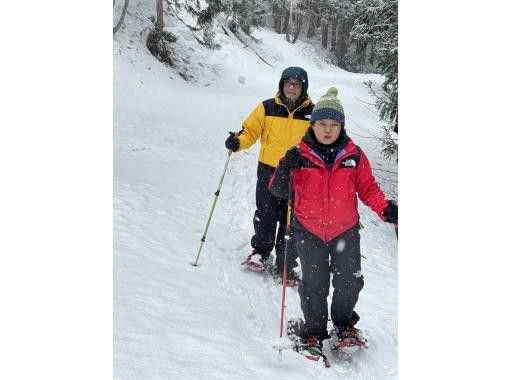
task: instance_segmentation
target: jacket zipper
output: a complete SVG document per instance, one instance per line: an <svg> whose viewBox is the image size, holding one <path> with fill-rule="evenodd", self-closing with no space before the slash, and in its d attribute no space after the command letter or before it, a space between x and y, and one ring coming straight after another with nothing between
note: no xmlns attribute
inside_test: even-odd
<svg viewBox="0 0 510 380"><path fill-rule="evenodd" d="M326 203L324 207L325 211L324 215L325 217L323 221L324 231L323 240L326 241L329 217L330 192L331 184L333 169L336 163L351 156L357 152L355 152L339 157L329 169L325 163L324 164L323 170L327 172L327 196Z"/></svg>
<svg viewBox="0 0 510 380"><path fill-rule="evenodd" d="M329 220L329 200L330 194L331 174L331 169L326 166L325 170L327 174L327 179L326 200L324 208L325 210L323 222L324 228L324 241L326 241L328 225L327 221Z"/></svg>
<svg viewBox="0 0 510 380"><path fill-rule="evenodd" d="M290 130L290 126L294 117L294 113L298 110L305 107L303 103L298 107L291 112L287 106L287 105L282 103L281 105L283 105L286 109L288 113L289 117L287 119L287 124L286 131L287 129L286 138L286 145L288 146L290 142L291 131Z"/></svg>

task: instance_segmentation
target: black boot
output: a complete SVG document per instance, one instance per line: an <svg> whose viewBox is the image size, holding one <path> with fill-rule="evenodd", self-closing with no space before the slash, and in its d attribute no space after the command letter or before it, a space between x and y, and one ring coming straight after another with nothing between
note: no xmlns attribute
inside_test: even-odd
<svg viewBox="0 0 510 380"><path fill-rule="evenodd" d="M287 282L287 286L293 287L299 285L301 281L301 279L298 273L293 269L288 269L287 272L287 276L286 280ZM272 275L275 280L278 284L282 284L283 280L283 271L278 269L279 268L275 267L272 273Z"/></svg>

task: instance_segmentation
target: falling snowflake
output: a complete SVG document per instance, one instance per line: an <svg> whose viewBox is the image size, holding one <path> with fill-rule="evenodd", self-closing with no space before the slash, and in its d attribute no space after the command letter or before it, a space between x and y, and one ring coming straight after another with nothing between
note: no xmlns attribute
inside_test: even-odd
<svg viewBox="0 0 510 380"><path fill-rule="evenodd" d="M337 244L336 247L336 251L338 252L342 252L345 248L346 244L345 240L341 239L340 239Z"/></svg>

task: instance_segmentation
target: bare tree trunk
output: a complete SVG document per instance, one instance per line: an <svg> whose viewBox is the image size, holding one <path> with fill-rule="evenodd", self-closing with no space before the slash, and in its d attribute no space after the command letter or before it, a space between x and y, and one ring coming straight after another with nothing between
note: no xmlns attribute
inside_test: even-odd
<svg viewBox="0 0 510 380"><path fill-rule="evenodd" d="M328 37L329 21L327 20L322 19L321 21L322 37L322 47L326 49L327 49L328 43Z"/></svg>
<svg viewBox="0 0 510 380"><path fill-rule="evenodd" d="M125 0L123 9L119 21L113 30L113 35L119 30L124 20L125 16L126 15L129 2L129 0Z"/></svg>
<svg viewBox="0 0 510 380"><path fill-rule="evenodd" d="M163 4L162 0L156 0L156 6L157 14L156 25L155 25L157 33L158 32L162 32L163 30Z"/></svg>
<svg viewBox="0 0 510 380"><path fill-rule="evenodd" d="M163 31L164 25L163 0L156 0L156 16L155 27L149 33L147 37L146 45L151 54L157 58L158 60L171 66L174 66L173 57L174 53L172 48L168 45L177 39L173 34ZM180 73L180 75L186 80L190 80L184 74ZM202 42L197 39L199 43Z"/></svg>
<svg viewBox="0 0 510 380"><path fill-rule="evenodd" d="M296 30L292 43L294 44L297 40L300 34L302 27L304 16L301 14L300 13L297 17L297 23Z"/></svg>
<svg viewBox="0 0 510 380"><path fill-rule="evenodd" d="M281 33L286 35L289 28L289 20L290 12L286 11L285 13L285 17L282 30Z"/></svg>
<svg viewBox="0 0 510 380"><path fill-rule="evenodd" d="M338 18L334 18L332 22L331 31L331 51L334 51L336 48L337 31L338 27Z"/></svg>
<svg viewBox="0 0 510 380"><path fill-rule="evenodd" d="M281 17L274 17L274 22L273 27L276 33L280 34L281 32L282 25L281 21Z"/></svg>
<svg viewBox="0 0 510 380"><path fill-rule="evenodd" d="M309 25L307 34L307 38L311 38L315 36L316 22L316 17L312 10L310 13L309 20Z"/></svg>
<svg viewBox="0 0 510 380"><path fill-rule="evenodd" d="M348 40L347 42L348 30L346 33L342 27L340 27L338 33L336 43L336 47L335 54L338 60L339 65L344 68L345 68L346 64L346 58L348 47Z"/></svg>
<svg viewBox="0 0 510 380"><path fill-rule="evenodd" d="M273 8L272 6L273 14L273 27L276 33L280 34L282 29L282 19L281 10L276 3L273 3Z"/></svg>
<svg viewBox="0 0 510 380"><path fill-rule="evenodd" d="M292 33L293 23L294 14L293 13L293 0L290 0L290 1L289 20L286 32L286 39L289 43L290 41L290 34Z"/></svg>
<svg viewBox="0 0 510 380"><path fill-rule="evenodd" d="M370 48L371 48L370 51L369 63L373 65L374 63L375 58L376 54L375 49L375 44L369 44L371 45Z"/></svg>

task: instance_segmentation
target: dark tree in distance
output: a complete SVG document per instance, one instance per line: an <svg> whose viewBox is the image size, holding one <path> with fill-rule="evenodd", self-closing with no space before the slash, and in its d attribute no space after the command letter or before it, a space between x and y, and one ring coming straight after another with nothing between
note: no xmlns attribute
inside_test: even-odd
<svg viewBox="0 0 510 380"><path fill-rule="evenodd" d="M386 122L385 133L383 140L383 152L387 158L397 158L398 150L398 145L395 139L391 137L390 131L398 133L398 5L397 0L363 0L359 3L358 14L351 32L353 39L360 44L360 48L366 52L368 44L373 43L378 66L385 78L382 87L385 93L381 96L375 93L371 82L366 83L377 98L376 105L379 111L380 119Z"/></svg>

